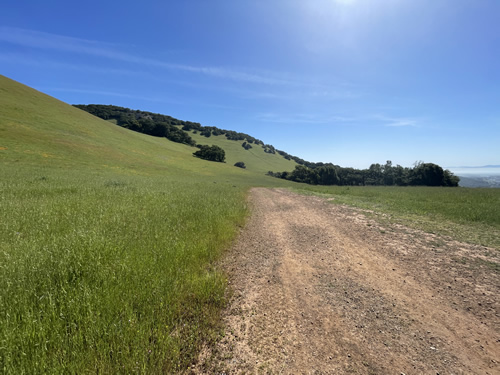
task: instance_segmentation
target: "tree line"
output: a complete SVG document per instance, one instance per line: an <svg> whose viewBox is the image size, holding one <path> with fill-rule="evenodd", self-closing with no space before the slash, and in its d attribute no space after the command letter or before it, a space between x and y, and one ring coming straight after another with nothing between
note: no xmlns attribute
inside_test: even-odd
<svg viewBox="0 0 500 375"><path fill-rule="evenodd" d="M182 127L182 130L188 131L192 131L208 138L213 135L216 136L220 135L224 135L228 140L239 141L245 141L249 144L264 145L263 141L260 140L245 133L238 132L230 130L221 129L214 126L202 126L200 123L186 122Z"/></svg>
<svg viewBox="0 0 500 375"><path fill-rule="evenodd" d="M119 126L135 131L146 134L159 137L164 137L175 142L195 146L196 142L192 139L188 133L180 129L179 126L183 126L187 122L176 119L170 116L137 110L132 110L128 108L110 105L98 105L92 104L90 105L73 105L76 107L86 111L93 115L101 118L105 120L115 120Z"/></svg>
<svg viewBox="0 0 500 375"><path fill-rule="evenodd" d="M288 180L316 185L351 185L365 186L369 185L388 186L444 186L457 187L460 179L448 170L444 170L439 165L432 163L425 163L419 162L415 164L413 168L403 167L399 165L393 166L391 161L387 161L385 165L378 164L373 164L367 169L344 168L337 165L320 163L307 163L311 166L301 165L297 165L292 172L275 172L269 171L267 174L271 176Z"/></svg>
<svg viewBox="0 0 500 375"><path fill-rule="evenodd" d="M224 135L228 140L241 141L246 141L243 147L247 150L252 147L251 144L260 145L266 149L270 145L264 145L264 142L254 137L247 134L230 130L221 129L214 126L204 126L199 123L195 122L180 120L170 116L132 109L111 105L102 105L92 104L88 105L73 105L105 120L115 120L118 125L128 129L155 136L165 137L175 142L196 146L196 142L190 137L188 131L199 134L206 137Z"/></svg>
<svg viewBox="0 0 500 375"><path fill-rule="evenodd" d="M280 150L258 139L247 134L230 130L221 129L214 126L204 126L196 122L180 120L170 116L110 105L103 105L92 104L88 105L73 105L105 120L115 120L119 126L153 136L164 137L172 141L198 147L200 150L192 154L203 159L223 162L225 158L225 153L223 149L217 146L205 146L197 145L188 132L198 133L206 138L223 135L229 140L238 141L244 141L241 146L246 150L252 149L252 144L261 146L266 153L279 155L298 164L293 172L275 172L269 171L268 175L293 181L319 185L396 185L400 186L415 185L440 186L458 186L459 178L448 171L433 163L418 163L412 168L403 167L399 165L393 166L390 160L385 165L373 164L367 169L362 170L351 168L345 168L329 163L319 163L309 162Z"/></svg>

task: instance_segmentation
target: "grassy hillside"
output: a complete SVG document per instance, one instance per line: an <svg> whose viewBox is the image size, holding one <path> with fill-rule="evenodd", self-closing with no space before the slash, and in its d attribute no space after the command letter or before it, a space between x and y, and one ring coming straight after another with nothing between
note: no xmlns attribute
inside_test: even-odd
<svg viewBox="0 0 500 375"><path fill-rule="evenodd" d="M280 156L264 153L262 149L245 151L239 142L216 139L222 137L212 137L208 141L227 148L227 164L210 163L191 156L196 148L133 132L116 126L72 107L51 97L0 75L0 134L2 134L0 147L2 162L9 164L19 162L30 165L67 168L76 166L80 169L85 165L95 170L104 171L126 169L128 173L145 174L154 174L158 172L174 175L199 174L221 177L241 178L242 183L262 184L277 184L272 178L261 176L269 170L293 169L295 163L286 160ZM246 172L232 165L237 161L244 161L248 166Z"/></svg>
<svg viewBox="0 0 500 375"><path fill-rule="evenodd" d="M0 76L0 210L0 270L0 370L5 374L36 373L169 373L186 368L195 356L202 341L211 341L218 332L218 313L224 304L225 278L213 265L231 242L247 215L245 196L250 185L285 186L285 182L263 175L262 170L283 168L278 164L273 167L274 156L266 154L248 161L249 169L243 170L232 165L205 161L191 156L195 148L126 130L11 80ZM241 159L234 150L229 158Z"/></svg>
<svg viewBox="0 0 500 375"><path fill-rule="evenodd" d="M216 145L224 149L226 153L226 162L233 166L236 162L240 161L244 162L248 170L261 174L265 174L269 171L292 171L298 163L286 159L277 153L273 154L265 153L262 146L254 144L252 148L246 151L242 146L244 141L235 141L229 140L223 135L206 137L189 131L190 136L195 140L197 144Z"/></svg>

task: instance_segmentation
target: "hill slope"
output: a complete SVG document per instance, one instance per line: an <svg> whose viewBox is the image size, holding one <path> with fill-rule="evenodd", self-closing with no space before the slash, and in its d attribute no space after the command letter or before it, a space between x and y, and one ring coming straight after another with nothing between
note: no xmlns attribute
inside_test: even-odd
<svg viewBox="0 0 500 375"><path fill-rule="evenodd" d="M292 171L298 164L294 161L286 159L277 153L273 154L265 152L262 146L258 145L253 145L253 147L247 150L242 147L243 141L228 140L224 135L213 135L208 138L197 133L189 132L190 136L195 140L197 144L216 145L224 149L226 153L226 160L228 164L233 165L239 161L243 161L245 164L248 170L263 174L267 173L269 171L283 170Z"/></svg>
<svg viewBox="0 0 500 375"><path fill-rule="evenodd" d="M224 304L226 277L214 264L237 234L247 215L246 192L251 185L283 185L287 183L262 174L257 164L244 171L228 163L213 163L192 156L196 148L124 129L7 78L0 76L0 243L0 367L5 374L34 373L179 373L193 362L202 343L214 338L219 328L219 313Z"/></svg>
<svg viewBox="0 0 500 375"><path fill-rule="evenodd" d="M294 169L295 163L278 156L263 152L262 148L246 151L241 146L241 142L214 137L209 139L193 134L201 144L218 144L226 150L227 164L212 163L194 158L192 154L197 148L169 141L164 138L149 136L119 127L26 86L0 75L0 150L3 162L28 164L40 166L56 166L66 168L86 165L99 170L126 169L133 173L147 174L158 172L172 174L187 173L242 178L249 181L254 178L265 181L271 180L261 175L270 170ZM232 165L237 161L243 161L248 167L244 171Z"/></svg>

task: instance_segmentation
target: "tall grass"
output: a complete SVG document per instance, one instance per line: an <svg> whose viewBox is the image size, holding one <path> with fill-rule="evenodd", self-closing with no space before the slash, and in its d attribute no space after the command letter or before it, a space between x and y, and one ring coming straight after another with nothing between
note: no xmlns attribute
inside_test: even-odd
<svg viewBox="0 0 500 375"><path fill-rule="evenodd" d="M243 170L228 163L212 163L193 157L195 148L123 129L0 75L0 373L12 374L67 373L171 373L185 368L196 354L202 340L209 340L216 330L220 310L224 303L225 280L214 264L233 237L246 214L245 191L252 185L285 185L289 183L263 175L265 170L278 170L284 160L261 152L255 157L243 149L240 143L219 139L228 149L228 160L248 161L248 168Z"/></svg>
<svg viewBox="0 0 500 375"><path fill-rule="evenodd" d="M225 277L213 267L213 263L235 235L236 225L244 220L246 212L243 190L228 184L157 177L136 177L115 175L95 176L79 172L41 171L33 175L30 170L5 170L0 185L0 210L2 217L0 224L0 366L0 372L10 374L57 373L166 373L185 368L196 353L201 341L210 338L216 328L217 314L224 302Z"/></svg>
<svg viewBox="0 0 500 375"><path fill-rule="evenodd" d="M300 185L299 189L304 192L324 195L334 198L332 202L338 204L346 204L380 213L385 213L393 220L431 232L439 232L464 241L500 248L500 189L443 188L439 187L347 187L333 186L329 187Z"/></svg>

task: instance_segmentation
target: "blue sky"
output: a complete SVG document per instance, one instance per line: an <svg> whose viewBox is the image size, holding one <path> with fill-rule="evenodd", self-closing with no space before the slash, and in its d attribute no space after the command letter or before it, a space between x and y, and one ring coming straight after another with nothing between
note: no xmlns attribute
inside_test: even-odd
<svg viewBox="0 0 500 375"><path fill-rule="evenodd" d="M391 160L396 164L410 166L416 161L432 162L445 166L500 164L500 0L274 0L92 1L81 2L5 0L0 13L0 73L72 104L111 104L171 115L181 119L248 133L289 153L310 161L320 161L361 168Z"/></svg>

